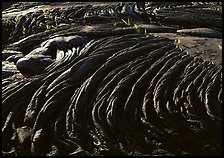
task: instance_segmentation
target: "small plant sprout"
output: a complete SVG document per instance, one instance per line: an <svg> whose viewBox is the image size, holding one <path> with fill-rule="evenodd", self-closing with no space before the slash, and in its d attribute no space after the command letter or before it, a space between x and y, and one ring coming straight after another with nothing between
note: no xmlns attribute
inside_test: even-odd
<svg viewBox="0 0 224 158"><path fill-rule="evenodd" d="M55 26L53 25L50 26L53 28L57 28L58 26L57 21L55 21Z"/></svg>
<svg viewBox="0 0 224 158"><path fill-rule="evenodd" d="M127 22L123 19L122 20L127 26Z"/></svg>
<svg viewBox="0 0 224 158"><path fill-rule="evenodd" d="M222 47L220 43L218 46L218 47L221 51L222 49Z"/></svg>
<svg viewBox="0 0 224 158"><path fill-rule="evenodd" d="M55 26L58 27L58 25L56 17L55 18Z"/></svg>
<svg viewBox="0 0 224 158"><path fill-rule="evenodd" d="M52 10L52 8L50 7L46 7L48 8L43 8L43 11L47 13L48 15Z"/></svg>
<svg viewBox="0 0 224 158"><path fill-rule="evenodd" d="M50 26L55 29L56 28L58 28L56 26L52 25Z"/></svg>
<svg viewBox="0 0 224 158"><path fill-rule="evenodd" d="M178 38L177 43L180 47L181 44L181 42L180 38Z"/></svg>
<svg viewBox="0 0 224 158"><path fill-rule="evenodd" d="M47 30L51 29L51 25L46 24L46 28Z"/></svg>
<svg viewBox="0 0 224 158"><path fill-rule="evenodd" d="M55 26L53 25L49 25L47 24L45 25L47 30L52 29L50 28L54 28L54 29L58 27L58 24L56 20L55 21Z"/></svg>
<svg viewBox="0 0 224 158"><path fill-rule="evenodd" d="M128 26L132 25L130 23L130 18L128 18Z"/></svg>
<svg viewBox="0 0 224 158"><path fill-rule="evenodd" d="M130 23L130 19L129 17L127 23L123 18L122 21L128 26L132 25Z"/></svg>
<svg viewBox="0 0 224 158"><path fill-rule="evenodd" d="M26 34L26 30L28 30L23 26L22 34L25 35Z"/></svg>
<svg viewBox="0 0 224 158"><path fill-rule="evenodd" d="M117 22L114 22L113 25L115 28L117 26Z"/></svg>
<svg viewBox="0 0 224 158"><path fill-rule="evenodd" d="M137 30L141 28L140 27L138 24L134 24L134 28Z"/></svg>
<svg viewBox="0 0 224 158"><path fill-rule="evenodd" d="M15 18L15 19L17 22L19 18L18 14Z"/></svg>

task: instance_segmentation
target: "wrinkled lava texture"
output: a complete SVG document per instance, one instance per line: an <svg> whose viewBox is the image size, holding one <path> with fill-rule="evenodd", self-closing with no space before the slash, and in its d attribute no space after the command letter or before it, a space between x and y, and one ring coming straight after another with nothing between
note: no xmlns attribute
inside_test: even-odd
<svg viewBox="0 0 224 158"><path fill-rule="evenodd" d="M64 156L106 155L120 156L124 155L173 156L194 156L221 155L222 151L222 59L222 2L216 2L92 2L29 2L9 3L3 2L2 19L2 150L3 156L47 156L65 155Z"/></svg>

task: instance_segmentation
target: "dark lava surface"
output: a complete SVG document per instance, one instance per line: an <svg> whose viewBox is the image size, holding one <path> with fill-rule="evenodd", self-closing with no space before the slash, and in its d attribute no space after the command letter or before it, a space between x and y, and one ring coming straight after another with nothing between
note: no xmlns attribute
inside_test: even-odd
<svg viewBox="0 0 224 158"><path fill-rule="evenodd" d="M84 2L20 2L16 3L2 2L2 156L126 156L220 156L222 152L222 29L222 2L216 2Z"/></svg>

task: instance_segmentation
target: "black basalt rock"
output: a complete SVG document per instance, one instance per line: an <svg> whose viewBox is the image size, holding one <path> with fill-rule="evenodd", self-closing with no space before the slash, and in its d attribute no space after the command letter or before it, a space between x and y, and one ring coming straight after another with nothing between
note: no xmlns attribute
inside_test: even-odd
<svg viewBox="0 0 224 158"><path fill-rule="evenodd" d="M63 2L53 3L27 2L27 4L21 2L13 5L3 12L3 21L4 47L2 52L4 64L10 62L17 70L16 74L12 73L4 67L2 79L2 156L197 156L220 156L222 152L222 120L221 116L222 102L222 66L213 61L213 57L222 51L222 46L219 42L222 37L221 20L221 3L203 2L122 2L118 3L114 2ZM194 48L195 43L214 52L209 54ZM209 40L209 44L197 41L202 39ZM185 48L190 48L187 52Z"/></svg>

